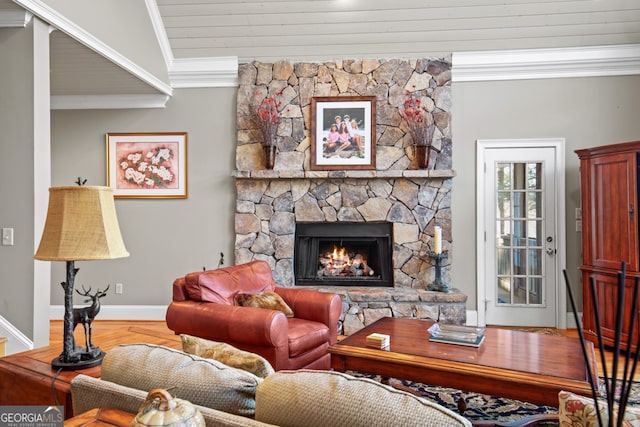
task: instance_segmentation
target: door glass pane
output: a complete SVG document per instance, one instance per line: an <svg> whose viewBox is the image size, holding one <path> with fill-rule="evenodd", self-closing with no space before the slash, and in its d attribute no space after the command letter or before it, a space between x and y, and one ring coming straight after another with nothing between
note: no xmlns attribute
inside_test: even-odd
<svg viewBox="0 0 640 427"><path fill-rule="evenodd" d="M508 249L498 249L498 264L497 275L510 275L511 261L511 250L507 248Z"/></svg>
<svg viewBox="0 0 640 427"><path fill-rule="evenodd" d="M527 249L514 249L513 273L519 275L525 275L527 271Z"/></svg>
<svg viewBox="0 0 640 427"><path fill-rule="evenodd" d="M511 165L508 163L498 163L496 168L497 178L497 183L496 188L499 190L510 190L510 178L511 174L510 171Z"/></svg>
<svg viewBox="0 0 640 427"><path fill-rule="evenodd" d="M541 296L542 294L541 290L542 286L542 278L533 278L529 280L529 304L542 304L542 300Z"/></svg>
<svg viewBox="0 0 640 427"><path fill-rule="evenodd" d="M528 246L538 247L542 246L543 238L541 233L542 225L542 220L537 220L535 221L527 221L527 230Z"/></svg>
<svg viewBox="0 0 640 427"><path fill-rule="evenodd" d="M527 165L527 189L542 189L542 177L541 173L542 163L531 163Z"/></svg>
<svg viewBox="0 0 640 427"><path fill-rule="evenodd" d="M528 249L528 270L527 274L530 276L542 276L542 249Z"/></svg>
<svg viewBox="0 0 640 427"><path fill-rule="evenodd" d="M527 218L541 218L542 196L542 192L533 192L529 191L527 194Z"/></svg>
<svg viewBox="0 0 640 427"><path fill-rule="evenodd" d="M497 163L496 176L497 199L496 214L496 252L497 296L498 304L511 305L543 304L544 299L542 277L544 257L543 202L542 175L543 163Z"/></svg>
<svg viewBox="0 0 640 427"><path fill-rule="evenodd" d="M525 200L526 194L525 192L515 192L513 195L513 209L515 218L526 218L527 205Z"/></svg>
<svg viewBox="0 0 640 427"><path fill-rule="evenodd" d="M511 304L511 286L509 277L497 277L497 298L498 304Z"/></svg>
<svg viewBox="0 0 640 427"><path fill-rule="evenodd" d="M513 304L526 304L527 295L526 278L522 277L515 277L514 281Z"/></svg>

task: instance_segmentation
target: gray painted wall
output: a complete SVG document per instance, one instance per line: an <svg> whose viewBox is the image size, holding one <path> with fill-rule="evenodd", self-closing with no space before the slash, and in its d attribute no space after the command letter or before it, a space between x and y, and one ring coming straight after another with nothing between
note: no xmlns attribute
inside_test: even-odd
<svg viewBox="0 0 640 427"><path fill-rule="evenodd" d="M34 278L34 202L34 118L33 60L34 44L33 28L31 24L27 29L0 29L0 111L0 188L0 228L10 227L15 229L14 246L0 246L0 315L7 319L17 328L29 336L33 328L33 308Z"/></svg>
<svg viewBox="0 0 640 427"><path fill-rule="evenodd" d="M89 178L90 183L105 183L104 134L108 132L139 131L189 131L189 200L120 200L116 202L122 231L131 257L121 260L82 263L78 284L98 286L119 281L124 283L124 295L108 295L103 303L128 305L167 304L171 298L171 282L176 277L205 266L214 268L220 251L225 252L226 265L232 264L234 193L234 181L230 176L234 167L235 89L192 89L177 91L166 110L129 111L58 111L53 113L53 185L67 185L79 175ZM498 82L453 83L453 134L454 168L457 174L453 181L452 213L454 255L452 273L453 284L469 295L468 309L476 310L475 242L475 141L481 139L564 137L566 141L567 268L574 284L579 284L577 271L580 261L580 237L575 231L574 212L579 205L578 161L573 151L580 148L636 139L640 137L640 122L634 118L640 107L640 77L608 77ZM61 304L61 293L55 283L52 290L52 304ZM63 266L54 266L54 283L63 274Z"/></svg>
<svg viewBox="0 0 640 427"><path fill-rule="evenodd" d="M106 185L106 134L110 132L163 132L186 131L188 135L188 199L116 199L116 206L121 232L131 257L115 260L80 262L76 286L104 287L111 283L109 294L102 300L102 304L123 305L166 305L171 301L172 283L174 279L191 271L216 267L220 252L224 252L226 266L233 261L235 194L235 182L231 175L235 162L235 108L236 90L232 88L218 89L177 89L165 109L137 110L52 111L52 186L72 185L78 175L87 178L88 184ZM64 265L53 265L51 304L63 304L58 278L64 277ZM112 293L116 282L124 283L122 296ZM76 303L81 304L83 299L76 297Z"/></svg>
<svg viewBox="0 0 640 427"><path fill-rule="evenodd" d="M578 270L581 261L580 234L575 231L575 208L580 207L579 161L573 150L582 148L640 139L640 121L636 118L640 108L640 76L531 80L493 82L453 83L453 165L458 174L454 181L452 196L452 221L455 256L452 271L452 282L469 295L468 308L476 308L475 275L476 244L475 207L476 139L528 138L551 138L560 137L566 139L566 213L567 271L575 288L580 284ZM575 289L576 298L582 293Z"/></svg>

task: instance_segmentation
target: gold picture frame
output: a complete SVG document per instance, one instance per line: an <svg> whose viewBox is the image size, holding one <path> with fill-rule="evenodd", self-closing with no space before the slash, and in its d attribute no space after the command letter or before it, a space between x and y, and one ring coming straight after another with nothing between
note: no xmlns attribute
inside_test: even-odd
<svg viewBox="0 0 640 427"><path fill-rule="evenodd" d="M115 198L188 198L187 171L187 132L168 132L166 133L108 133L106 137L107 143L107 184L113 188Z"/></svg>

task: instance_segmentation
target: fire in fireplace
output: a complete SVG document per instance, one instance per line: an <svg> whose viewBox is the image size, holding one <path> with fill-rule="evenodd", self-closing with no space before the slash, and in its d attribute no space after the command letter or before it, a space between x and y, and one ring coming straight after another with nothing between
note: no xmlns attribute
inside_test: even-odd
<svg viewBox="0 0 640 427"><path fill-rule="evenodd" d="M294 272L296 285L383 286L393 286L392 273L392 224L386 223L297 223L296 228L294 250Z"/></svg>

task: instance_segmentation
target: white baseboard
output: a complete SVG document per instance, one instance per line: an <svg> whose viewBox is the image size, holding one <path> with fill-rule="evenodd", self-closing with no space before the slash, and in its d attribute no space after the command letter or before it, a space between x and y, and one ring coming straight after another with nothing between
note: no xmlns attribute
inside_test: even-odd
<svg viewBox="0 0 640 427"><path fill-rule="evenodd" d="M473 326L478 326L478 312L474 310L467 310L466 325ZM566 312L566 329L576 329L577 327L574 317L573 312ZM582 320L582 312L578 313L578 318Z"/></svg>
<svg viewBox="0 0 640 427"><path fill-rule="evenodd" d="M98 320L165 320L166 313L167 309L166 305L157 306L107 305L102 305L99 313L97 317ZM58 305L52 305L50 308L50 320L62 320L64 316L64 306Z"/></svg>

